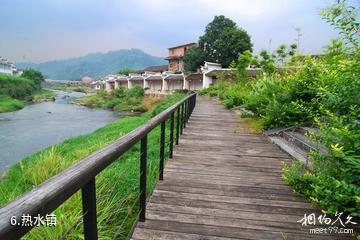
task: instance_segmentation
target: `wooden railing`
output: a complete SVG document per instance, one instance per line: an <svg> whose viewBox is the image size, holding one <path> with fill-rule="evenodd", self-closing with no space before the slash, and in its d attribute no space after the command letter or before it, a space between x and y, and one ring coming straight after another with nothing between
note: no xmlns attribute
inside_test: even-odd
<svg viewBox="0 0 360 240"><path fill-rule="evenodd" d="M73 195L81 189L82 196L84 235L86 240L93 239L97 239L98 235L97 226L96 203L96 190L95 177L123 154L140 141L140 208L139 221L145 221L146 205L146 200L147 136L155 127L161 125L159 162L159 179L163 180L164 157L165 141L165 128L166 120L170 118L170 133L169 156L171 159L173 155L174 135L174 115L177 110L177 114L175 144L179 144L179 136L182 132L196 104L196 93L191 93L185 98L159 114L146 123L127 134L116 141L85 158L62 172L54 176L0 209L0 239L17 239L21 237L31 230L33 226L19 226L10 222L12 218L20 219L25 214L33 217L38 216L44 216L52 212Z"/></svg>

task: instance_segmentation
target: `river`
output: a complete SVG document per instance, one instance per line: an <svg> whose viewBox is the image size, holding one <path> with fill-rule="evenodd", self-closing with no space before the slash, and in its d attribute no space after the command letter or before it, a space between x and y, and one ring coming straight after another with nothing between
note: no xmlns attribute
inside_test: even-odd
<svg viewBox="0 0 360 240"><path fill-rule="evenodd" d="M0 176L7 167L16 163L25 157L34 153L50 145L61 142L66 139L91 132L100 127L119 118L120 114L111 111L99 109L92 109L87 107L70 104L73 99L81 97L85 95L84 93L74 92L68 93L57 90L57 96L55 102L45 102L29 105L22 109L14 112L4 113L0 113Z"/></svg>

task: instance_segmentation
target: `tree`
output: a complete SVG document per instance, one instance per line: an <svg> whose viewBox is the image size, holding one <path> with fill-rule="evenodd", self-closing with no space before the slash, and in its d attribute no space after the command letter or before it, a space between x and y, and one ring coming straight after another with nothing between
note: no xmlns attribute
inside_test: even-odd
<svg viewBox="0 0 360 240"><path fill-rule="evenodd" d="M41 87L41 83L45 80L41 72L37 70L33 69L29 68L31 69L25 69L22 74L21 77L28 79L34 82L38 89L42 88Z"/></svg>
<svg viewBox="0 0 360 240"><path fill-rule="evenodd" d="M189 49L184 56L185 70L190 71L196 71L204 61L208 61L220 63L225 67L228 67L232 61L237 62L239 55L247 50L252 50L252 44L249 36L246 31L238 27L234 21L221 15L222 16L215 16L214 20L207 25L205 30L205 34L199 38L198 47Z"/></svg>
<svg viewBox="0 0 360 240"><path fill-rule="evenodd" d="M247 50L252 50L252 45L250 37L246 31L242 29L237 27L236 23L230 19L222 15L218 16L215 16L214 20L207 25L205 30L205 34L199 38L199 47L205 51L208 56L208 60L214 62L221 63L225 67L229 66L232 60L237 60L239 54L240 54Z"/></svg>
<svg viewBox="0 0 360 240"><path fill-rule="evenodd" d="M245 52L239 55L238 59L237 72L239 81L240 80L246 80L248 77L247 68L251 63L253 61L253 57L252 53L248 50L245 51Z"/></svg>
<svg viewBox="0 0 360 240"><path fill-rule="evenodd" d="M184 56L183 55L183 60L185 64L184 69L185 67L185 71L194 72L207 60L207 55L201 48L197 47L193 47L189 49L188 50Z"/></svg>
<svg viewBox="0 0 360 240"><path fill-rule="evenodd" d="M270 74L275 72L276 70L274 63L274 56L269 54L268 51L264 50L262 50L259 55L259 64L262 69L265 73L269 73Z"/></svg>
<svg viewBox="0 0 360 240"><path fill-rule="evenodd" d="M134 73L136 70L132 68L128 67L125 67L123 68L118 71L118 74L123 75L129 75L130 73Z"/></svg>
<svg viewBox="0 0 360 240"><path fill-rule="evenodd" d="M358 8L353 6L348 5L347 0L337 0L335 3L325 8L320 11L320 16L333 26L340 31L340 33L346 41L351 48L360 49L360 24L358 20Z"/></svg>

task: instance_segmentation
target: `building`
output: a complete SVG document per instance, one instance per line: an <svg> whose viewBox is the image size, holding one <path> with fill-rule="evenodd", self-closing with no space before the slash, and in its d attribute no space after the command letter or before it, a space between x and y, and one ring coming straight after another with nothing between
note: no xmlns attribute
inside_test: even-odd
<svg viewBox="0 0 360 240"><path fill-rule="evenodd" d="M185 44L174 47L169 48L168 57L166 58L165 59L169 61L168 68L168 70L176 73L179 72L183 72L184 70L184 63L183 59L182 59L188 49L192 47L196 46L196 43L187 43L189 44Z"/></svg>
<svg viewBox="0 0 360 240"><path fill-rule="evenodd" d="M104 89L105 87L105 82L102 80L98 80L100 81L95 81L91 83L91 87L96 90Z"/></svg>
<svg viewBox="0 0 360 240"><path fill-rule="evenodd" d="M169 48L169 53L167 58L169 65L152 66L136 72L128 75L130 76L120 75L109 75L104 78L105 85L105 89L109 92L119 87L130 88L137 86L144 88L147 91L153 93L159 93L170 92L176 90L199 90L203 88L206 88L213 84L216 84L220 75L222 75L228 79L236 80L237 70L233 68L222 68L221 64L210 62L204 62L204 66L202 66L198 72L186 74L184 72L184 63L182 58L189 48L196 46L196 43L189 43L178 46ZM261 69L248 68L248 73L249 77L254 77L262 73Z"/></svg>
<svg viewBox="0 0 360 240"><path fill-rule="evenodd" d="M17 69L14 63L8 61L7 59L0 57L0 74L4 74L14 76L20 76L22 74L22 70Z"/></svg>
<svg viewBox="0 0 360 240"><path fill-rule="evenodd" d="M152 93L170 92L176 90L197 90L208 87L212 84L215 84L217 80L217 75L221 73L228 74L231 76L236 76L236 69L223 69L220 64L208 62L205 62L204 66L200 68L202 72L185 75L184 73L179 73L172 71L155 72L133 73L129 74L129 76L121 75L109 75L104 78L105 84L105 89L109 92L120 87L127 88L131 88L138 86L143 88Z"/></svg>

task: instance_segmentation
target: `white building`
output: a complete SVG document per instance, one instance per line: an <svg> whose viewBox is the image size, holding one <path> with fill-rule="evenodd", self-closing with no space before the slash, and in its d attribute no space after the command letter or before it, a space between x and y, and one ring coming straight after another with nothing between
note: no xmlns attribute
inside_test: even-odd
<svg viewBox="0 0 360 240"><path fill-rule="evenodd" d="M121 87L128 88L132 88L136 86L139 86L153 93L168 92L185 89L190 90L197 90L208 87L212 84L216 84L219 74L223 74L228 77L235 79L237 71L236 69L228 68L222 68L221 64L209 62L205 62L201 68L201 72L193 73L186 75L183 73L175 73L171 71L157 72L143 72L142 74L136 73L129 74L129 76L121 75L109 75L104 78L105 82L105 89L108 91ZM250 77L255 73L252 69L247 71ZM261 73L257 70L256 74Z"/></svg>
<svg viewBox="0 0 360 240"><path fill-rule="evenodd" d="M8 61L7 59L0 57L0 74L5 74L15 76L21 75L22 71L17 69L14 63Z"/></svg>
<svg viewBox="0 0 360 240"><path fill-rule="evenodd" d="M104 89L105 85L105 81L103 80L97 80L99 81L94 81L91 83L91 87L96 90Z"/></svg>

